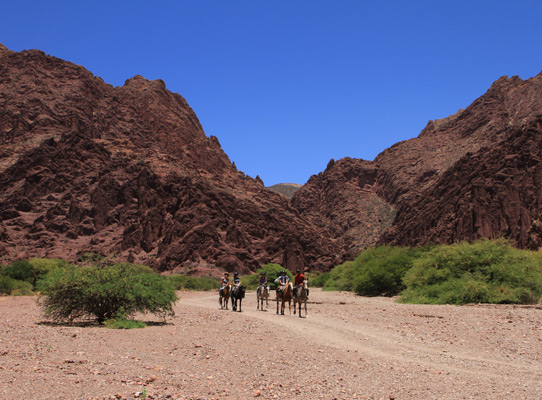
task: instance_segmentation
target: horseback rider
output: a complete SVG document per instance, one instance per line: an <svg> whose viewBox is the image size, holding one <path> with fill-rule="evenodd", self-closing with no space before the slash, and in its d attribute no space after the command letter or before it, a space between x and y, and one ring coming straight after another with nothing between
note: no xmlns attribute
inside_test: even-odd
<svg viewBox="0 0 542 400"><path fill-rule="evenodd" d="M277 292L283 292L287 284L289 283L290 279L287 274L285 270L284 269L281 273L281 274L275 281L275 283L279 283L279 285L277 288Z"/></svg>
<svg viewBox="0 0 542 400"><path fill-rule="evenodd" d="M266 272L262 272L260 275L259 280L259 284L258 291L262 290L267 286L268 280L266 274Z"/></svg>
<svg viewBox="0 0 542 400"><path fill-rule="evenodd" d="M238 288L240 286L241 282L238 272L234 272L233 283L236 288Z"/></svg>
<svg viewBox="0 0 542 400"><path fill-rule="evenodd" d="M299 285L302 285L305 279L305 276L301 273L300 269L297 269L296 272L294 279L293 296L296 297L296 290Z"/></svg>
<svg viewBox="0 0 542 400"><path fill-rule="evenodd" d="M223 276L221 280L220 294L222 295L222 293L224 289L229 283L229 274L228 272L224 272Z"/></svg>

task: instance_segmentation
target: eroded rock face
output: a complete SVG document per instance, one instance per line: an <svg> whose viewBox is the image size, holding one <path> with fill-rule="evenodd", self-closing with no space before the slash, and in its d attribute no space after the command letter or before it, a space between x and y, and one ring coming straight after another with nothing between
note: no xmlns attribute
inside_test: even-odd
<svg viewBox="0 0 542 400"><path fill-rule="evenodd" d="M344 238L353 253L375 243L389 243L403 245L422 245L430 242L445 243L482 238L508 237L516 241L519 246L536 249L542 246L542 214L540 196L542 185L540 178L542 123L542 74L524 81L518 77L503 77L496 81L488 91L467 108L445 119L430 122L418 137L398 143L383 152L372 162L347 158L331 163L323 173L315 176L295 195L292 203L304 217L317 224L327 225L335 238Z"/></svg>
<svg viewBox="0 0 542 400"><path fill-rule="evenodd" d="M252 179L236 169L221 148L217 138L206 137L195 114L182 97L167 90L163 81L149 81L139 76L127 80L123 87L112 87L83 68L34 50L17 53L0 46L0 212L0 255L4 262L25 257L59 257L73 260L88 252L115 255L120 259L149 264L159 270L181 270L195 274L207 273L219 274L221 270L248 272L267 262L276 262L293 269L307 266L314 269L328 269L342 260L343 248L340 241L328 239L324 231L301 218L284 197L266 189L260 180Z"/></svg>

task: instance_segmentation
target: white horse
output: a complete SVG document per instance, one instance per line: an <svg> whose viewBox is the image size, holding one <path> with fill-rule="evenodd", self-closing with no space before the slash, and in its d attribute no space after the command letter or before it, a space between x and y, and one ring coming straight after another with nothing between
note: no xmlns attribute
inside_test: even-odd
<svg viewBox="0 0 542 400"><path fill-rule="evenodd" d="M302 304L304 304L305 318L307 315L307 311L308 289L308 281L305 279L302 284L298 285L294 290L295 295L294 298L294 316L296 312L296 304L300 305L299 306L299 317L301 317L301 312Z"/></svg>
<svg viewBox="0 0 542 400"><path fill-rule="evenodd" d="M260 307L260 303L261 305L261 309L263 312L263 303L265 299L266 305L266 309L268 309L269 288L265 285L259 285L257 289L257 308L259 311Z"/></svg>

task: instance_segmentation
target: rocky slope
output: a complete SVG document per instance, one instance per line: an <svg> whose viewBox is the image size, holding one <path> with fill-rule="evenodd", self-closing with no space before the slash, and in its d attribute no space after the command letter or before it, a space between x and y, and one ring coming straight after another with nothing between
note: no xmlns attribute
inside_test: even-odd
<svg viewBox="0 0 542 400"><path fill-rule="evenodd" d="M302 185L293 183L280 183L267 187L268 189L281 194L291 199L296 192L302 187Z"/></svg>
<svg viewBox="0 0 542 400"><path fill-rule="evenodd" d="M0 250L2 261L35 256L75 259L88 252L116 255L118 259L149 264L160 270L182 270L187 273L217 273L221 270L247 272L266 262L276 262L292 269L305 266L318 269L327 269L341 260L342 248L341 241L329 239L326 232L301 218L284 197L266 189L260 180L252 179L236 169L222 150L216 137L206 137L195 114L182 97L167 90L163 81L149 81L139 76L127 80L123 87L113 87L81 67L34 50L17 53L0 46Z"/></svg>
<svg viewBox="0 0 542 400"><path fill-rule="evenodd" d="M362 160L346 159L331 163L323 173L313 177L294 197L292 203L303 216L317 224L327 225L336 238L345 238L353 253L366 246L376 243L390 243L402 245L418 245L430 242L442 243L504 236L515 240L519 246L537 249L542 246L541 182L542 78L541 74L525 81L517 77L503 77L496 81L488 91L467 108L445 119L430 122L417 138L401 142L384 151L372 162Z"/></svg>

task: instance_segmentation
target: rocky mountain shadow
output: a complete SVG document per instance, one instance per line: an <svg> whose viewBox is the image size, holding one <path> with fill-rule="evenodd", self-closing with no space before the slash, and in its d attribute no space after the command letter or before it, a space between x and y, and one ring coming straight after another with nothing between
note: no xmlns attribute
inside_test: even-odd
<svg viewBox="0 0 542 400"><path fill-rule="evenodd" d="M139 76L128 79L122 87L111 86L82 67L45 54L37 50L13 52L0 45L0 209L0 258L2 262L31 257L57 257L73 260L88 252L117 256L117 260L148 264L160 271L180 271L191 274L217 274L223 270L247 273L268 262L276 262L290 269L303 268L325 270L341 262L345 256L343 239L331 237L325 227L311 223L289 204L288 198L265 188L261 180L251 178L236 169L222 149L217 138L206 136L195 114L182 96L168 91L162 80L149 81Z"/></svg>

